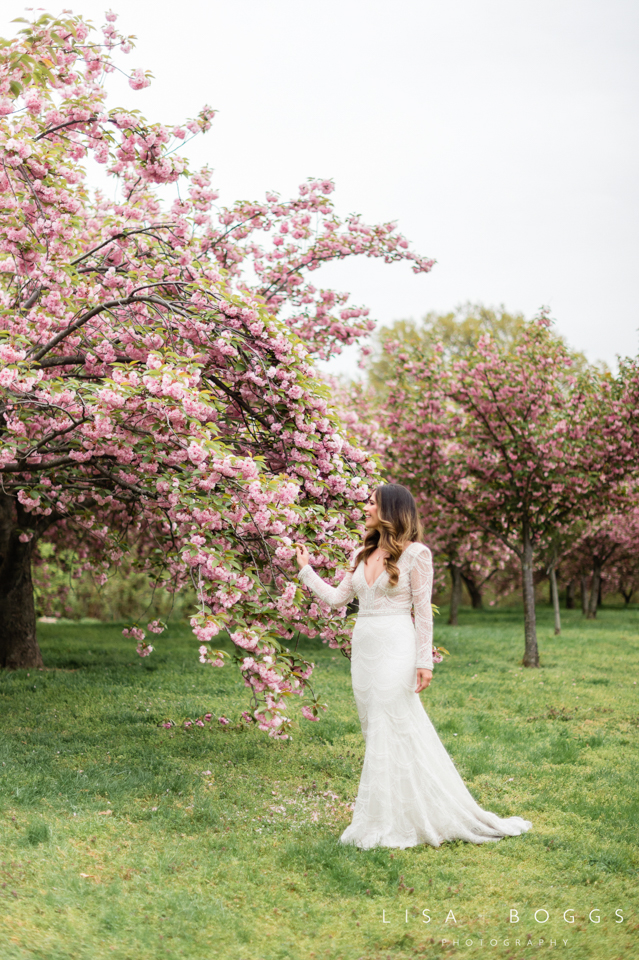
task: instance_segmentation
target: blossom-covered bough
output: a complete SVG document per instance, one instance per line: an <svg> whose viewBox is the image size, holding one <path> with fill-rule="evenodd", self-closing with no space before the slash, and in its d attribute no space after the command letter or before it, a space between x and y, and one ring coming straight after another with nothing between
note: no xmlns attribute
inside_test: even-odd
<svg viewBox="0 0 639 960"><path fill-rule="evenodd" d="M30 569L42 539L74 550L103 579L130 549L154 582L175 591L192 581L200 609L191 622L203 661L221 666L226 655L209 647L220 631L228 630L261 727L276 736L286 736L286 698L308 689L312 666L285 648L300 627L339 648L348 644L347 624L316 603L309 606L294 578L294 540L314 541L314 562L331 578L360 537L361 502L376 476L376 463L343 428L313 367L314 358L329 356L371 329L366 310L347 306L345 296L313 286L308 277L324 261L356 254L410 261L415 272L428 272L433 262L415 256L391 224L369 227L354 217L342 223L332 212L330 181L309 181L291 202L268 193L265 201L217 209L209 169L192 174L176 149L188 135L208 130L214 113L208 107L181 128L146 122L136 110L107 109L105 81L114 68L114 53L132 48L110 15L98 41L82 18L41 16L0 47L0 665L14 667L39 665ZM116 200L88 188L86 158L97 161L117 184ZM158 187L180 181L180 194L168 207L159 200ZM129 631L143 655L151 650L138 624ZM136 90L150 82L141 70L133 70L129 84ZM313 718L319 706L314 700L304 713Z"/></svg>

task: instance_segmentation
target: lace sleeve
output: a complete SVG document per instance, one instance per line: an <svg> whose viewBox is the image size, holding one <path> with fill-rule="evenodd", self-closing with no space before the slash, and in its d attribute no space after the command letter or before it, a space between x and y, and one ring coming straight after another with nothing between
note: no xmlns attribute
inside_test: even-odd
<svg viewBox="0 0 639 960"><path fill-rule="evenodd" d="M417 556L410 572L410 577L415 619L417 656L416 667L433 670L432 650L433 628L433 620L431 602L433 579L433 570L431 552L426 546Z"/></svg>
<svg viewBox="0 0 639 960"><path fill-rule="evenodd" d="M355 597L355 591L353 585L353 573L348 571L338 586L334 587L328 584L314 571L310 565L306 565L299 571L299 579L323 602L334 608L344 607Z"/></svg>

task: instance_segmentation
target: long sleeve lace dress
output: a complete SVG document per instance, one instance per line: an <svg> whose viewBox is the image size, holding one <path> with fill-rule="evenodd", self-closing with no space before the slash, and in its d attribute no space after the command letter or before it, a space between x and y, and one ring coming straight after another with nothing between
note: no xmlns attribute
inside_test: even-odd
<svg viewBox="0 0 639 960"><path fill-rule="evenodd" d="M341 841L366 849L378 846L404 848L424 843L437 846L454 838L481 844L530 830L531 823L519 817L503 819L480 808L468 791L415 692L417 667L432 669L432 560L429 548L415 542L407 547L398 562L400 574L396 587L390 587L385 570L370 587L367 583L362 562L335 587L330 586L307 565L300 572L300 579L320 600L334 608L346 606L356 595L359 599L359 611L352 638L352 685L366 745L364 762L352 822L341 836Z"/></svg>

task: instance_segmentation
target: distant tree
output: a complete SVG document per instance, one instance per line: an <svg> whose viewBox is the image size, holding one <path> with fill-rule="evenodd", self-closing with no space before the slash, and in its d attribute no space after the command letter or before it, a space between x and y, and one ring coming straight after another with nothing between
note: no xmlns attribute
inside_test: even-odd
<svg viewBox="0 0 639 960"><path fill-rule="evenodd" d="M634 595L639 589L639 543L636 543L634 551L617 558L610 568L606 580L606 585L611 592L618 592L623 597L625 604L629 605Z"/></svg>
<svg viewBox="0 0 639 960"><path fill-rule="evenodd" d="M488 336L501 353L510 353L516 348L526 328L526 318L522 312L509 313L504 307L491 308L478 303L467 303L448 313L429 312L419 321L402 319L378 328L366 350L370 352L366 367L368 379L372 386L383 395L386 391L389 379L393 379L398 353L392 358L385 349L387 343L397 343L411 351L415 349L423 355L433 351L436 346L442 357L449 360L469 357L476 349L480 338ZM570 351L573 361L573 373L584 371L588 365L585 357L581 352ZM566 348L565 341L559 337Z"/></svg>
<svg viewBox="0 0 639 960"><path fill-rule="evenodd" d="M506 349L491 337L481 336L473 353L459 358L446 352L446 345L422 347L388 339L385 346L394 368L389 376L384 427L394 437L389 452L395 463L394 475L405 477L408 484L447 501L452 509L476 528L502 541L520 559L524 602L525 638L524 665L539 666L536 630L534 574L540 548L555 530L566 526L572 519L596 519L607 513L627 495L623 486L639 461L639 370L636 363L624 362L618 378L590 368L578 377L573 372L574 360L562 341L550 332L550 321L545 314L533 322L527 322L518 341Z"/></svg>
<svg viewBox="0 0 639 960"><path fill-rule="evenodd" d="M609 579L611 586L615 585L629 602L639 570L639 506L634 506L620 513L614 513L586 526L568 554L566 561L571 577L581 577L585 592L588 578L590 578L590 589L584 611L588 619L595 619L603 590L604 578Z"/></svg>

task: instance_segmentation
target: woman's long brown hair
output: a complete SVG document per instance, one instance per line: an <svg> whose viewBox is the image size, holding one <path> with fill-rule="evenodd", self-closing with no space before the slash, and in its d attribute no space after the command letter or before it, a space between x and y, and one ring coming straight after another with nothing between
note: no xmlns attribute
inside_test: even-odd
<svg viewBox="0 0 639 960"><path fill-rule="evenodd" d="M397 585L399 574L398 561L403 551L410 542L422 541L422 528L414 498L408 489L400 484L381 484L375 491L378 519L378 526L366 532L362 549L356 554L355 565L366 561L378 547L390 554L385 561L385 568L389 577L389 584L392 588Z"/></svg>

